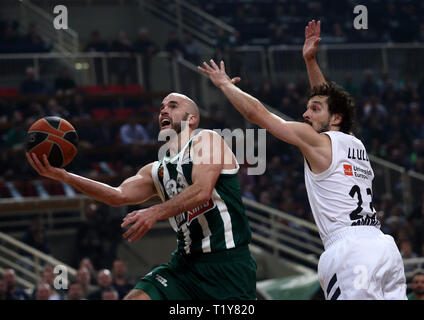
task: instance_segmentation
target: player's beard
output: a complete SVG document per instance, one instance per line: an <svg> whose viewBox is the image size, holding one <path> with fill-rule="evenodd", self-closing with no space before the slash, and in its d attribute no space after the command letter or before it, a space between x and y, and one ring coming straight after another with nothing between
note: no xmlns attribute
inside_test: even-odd
<svg viewBox="0 0 424 320"><path fill-rule="evenodd" d="M326 132L330 130L330 125L331 117L329 116L327 120L328 121L324 121L320 123L319 122L319 127L315 130L319 133L321 133Z"/></svg>
<svg viewBox="0 0 424 320"><path fill-rule="evenodd" d="M183 118L180 122L176 123L172 123L172 129L178 134L180 134L182 130L183 129L181 123L182 125L182 122L187 120L189 115L190 114L186 112Z"/></svg>

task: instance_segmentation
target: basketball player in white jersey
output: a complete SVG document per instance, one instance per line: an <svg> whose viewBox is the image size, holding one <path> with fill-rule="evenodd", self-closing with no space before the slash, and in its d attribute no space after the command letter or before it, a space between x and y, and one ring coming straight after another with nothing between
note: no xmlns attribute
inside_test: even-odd
<svg viewBox="0 0 424 320"><path fill-rule="evenodd" d="M205 61L199 70L210 77L211 81L219 88L241 114L248 120L267 130L276 137L299 148L305 158L305 182L312 212L325 248L318 265L318 277L327 300L345 299L359 300L372 299L406 299L406 287L403 263L400 253L392 237L381 232L375 209L372 204L372 183L374 176L365 148L361 141L351 134L354 114L354 106L350 95L334 83L326 83L315 59L320 39L320 22L311 21L305 30L305 41L303 52L312 88L304 115L305 123L286 121L270 112L255 98L234 86L241 78L230 79L225 71L225 64L221 61L219 68L212 59L209 66Z"/></svg>

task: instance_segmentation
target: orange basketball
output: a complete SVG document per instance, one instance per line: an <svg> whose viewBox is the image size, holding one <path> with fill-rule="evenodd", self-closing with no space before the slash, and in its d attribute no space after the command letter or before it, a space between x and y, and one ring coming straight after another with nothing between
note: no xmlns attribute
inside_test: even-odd
<svg viewBox="0 0 424 320"><path fill-rule="evenodd" d="M35 153L41 162L42 160L42 155L46 154L51 165L55 167L63 167L69 164L75 156L77 152L78 136L73 126L67 121L59 117L52 116L50 117L45 117L38 120L29 128L26 139L26 149L28 153Z"/></svg>

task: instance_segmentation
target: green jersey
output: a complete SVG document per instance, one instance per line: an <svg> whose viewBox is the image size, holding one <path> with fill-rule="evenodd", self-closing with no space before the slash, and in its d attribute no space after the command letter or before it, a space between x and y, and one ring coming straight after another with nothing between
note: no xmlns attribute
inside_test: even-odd
<svg viewBox="0 0 424 320"><path fill-rule="evenodd" d="M251 234L241 197L241 192L238 177L239 164L236 169L223 169L214 188L210 199L203 204L186 212L181 213L169 219L171 225L177 233L178 252L183 255L214 252L220 251L246 245L251 242ZM193 136L181 150L178 154L172 157L166 156L161 160L154 162L152 169L152 175L155 186L162 201L168 200L180 193L188 186L192 184L193 153Z"/></svg>

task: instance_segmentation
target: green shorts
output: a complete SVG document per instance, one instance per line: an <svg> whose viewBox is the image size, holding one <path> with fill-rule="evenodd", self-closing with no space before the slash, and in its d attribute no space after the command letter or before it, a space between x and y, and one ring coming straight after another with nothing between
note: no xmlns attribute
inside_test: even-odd
<svg viewBox="0 0 424 320"><path fill-rule="evenodd" d="M250 252L248 245L215 253L201 254L194 257L188 257L174 252L170 260L167 264L160 265L145 276L138 282L134 289L144 290L153 300L228 300L232 299L243 300L252 300L256 299L256 263Z"/></svg>

